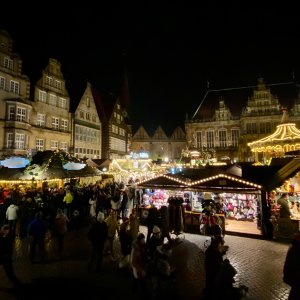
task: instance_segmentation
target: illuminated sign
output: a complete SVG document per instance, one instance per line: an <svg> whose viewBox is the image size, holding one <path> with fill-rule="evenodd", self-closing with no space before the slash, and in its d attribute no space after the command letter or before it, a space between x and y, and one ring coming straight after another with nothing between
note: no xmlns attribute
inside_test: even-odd
<svg viewBox="0 0 300 300"><path fill-rule="evenodd" d="M0 164L5 167L10 168L23 168L25 167L29 164L29 160L25 158L21 157L13 157L0 161Z"/></svg>

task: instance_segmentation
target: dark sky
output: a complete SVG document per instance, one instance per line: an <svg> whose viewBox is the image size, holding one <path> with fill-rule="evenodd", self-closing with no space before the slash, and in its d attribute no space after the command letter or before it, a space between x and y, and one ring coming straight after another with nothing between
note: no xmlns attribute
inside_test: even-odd
<svg viewBox="0 0 300 300"><path fill-rule="evenodd" d="M184 127L185 114L193 115L206 91L208 80L211 89L255 85L259 76L265 77L266 83L273 83L291 81L293 71L296 79L300 78L300 48L299 44L300 32L298 10L289 1L270 6L259 1L247 1L249 6L242 1L226 1L222 4L217 1L107 1L81 2L77 5L69 6L62 1L48 7L41 3L39 8L35 5L30 6L27 0L13 6L1 9L0 28L7 30L14 40L14 51L20 54L23 61L23 72L31 78L32 84L41 76L42 69L47 65L49 56L55 58L61 62L69 93L73 99L79 99L84 91L87 79L104 91L118 91L125 65L128 75L134 131L142 124L151 135L160 124L168 135L178 125Z"/></svg>

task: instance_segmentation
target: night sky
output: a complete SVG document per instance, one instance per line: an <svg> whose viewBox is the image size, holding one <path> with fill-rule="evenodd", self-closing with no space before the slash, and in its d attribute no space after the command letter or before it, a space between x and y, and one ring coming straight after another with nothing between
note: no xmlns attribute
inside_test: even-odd
<svg viewBox="0 0 300 300"><path fill-rule="evenodd" d="M62 1L51 7L44 4L37 8L24 1L11 7L1 7L0 28L7 30L14 40L14 52L19 53L23 62L23 73L30 77L32 84L39 78L50 57L58 59L61 63L63 72L71 98L78 102L84 91L87 79L103 92L118 93L125 68L128 76L130 96L132 105L131 117L134 131L142 124L151 135L159 124L169 135L179 124L183 128L186 114L191 117L195 112L207 89L208 81L210 89L255 85L259 76L263 77L268 84L291 81L294 73L296 81L300 82L300 48L299 43L300 31L298 11L293 5L286 2L270 6L259 1L251 1L248 6L240 1L226 1L222 4L215 1L105 1L110 3L84 1L74 6L64 6Z"/></svg>

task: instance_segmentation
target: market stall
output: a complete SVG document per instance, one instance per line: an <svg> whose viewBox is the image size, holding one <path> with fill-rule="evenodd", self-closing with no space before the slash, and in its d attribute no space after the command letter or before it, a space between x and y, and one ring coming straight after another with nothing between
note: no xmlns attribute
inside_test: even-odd
<svg viewBox="0 0 300 300"><path fill-rule="evenodd" d="M3 166L0 167L0 184L8 186L17 185L29 185L36 188L41 188L46 185L50 187L63 187L65 183L75 180L81 184L89 184L101 180L102 172L96 168L85 164L68 154L62 151L49 151L39 151L31 158L30 162L26 167L22 168L5 167Z"/></svg>
<svg viewBox="0 0 300 300"><path fill-rule="evenodd" d="M246 226L253 228L252 234L262 234L262 221L261 217L262 213L261 204L261 191L262 187L258 184L245 180L238 176L230 174L222 173L217 168L203 168L200 172L196 169L198 180L195 180L195 176L191 176L187 179L183 174L169 175L163 175L141 183L137 186L144 188L152 191L153 195L147 195L147 190L145 192L148 205L155 204L157 201L161 207L161 198L158 202L155 191L160 191L158 195L163 195L163 202L167 206L169 197L181 197L183 201L183 205L185 209L185 230L189 232L199 232L201 217L203 213L203 201L208 197L219 204L219 209L214 213L221 221L223 232L229 231L225 228L227 220L230 220L231 231L237 226L236 232L242 234L244 229L240 226L243 221ZM142 209L148 209L146 204ZM251 229L246 231L251 234ZM211 173L213 176L206 176Z"/></svg>
<svg viewBox="0 0 300 300"><path fill-rule="evenodd" d="M300 162L296 154L300 149L300 130L296 128L296 124L289 121L288 118L287 110L284 108L281 122L276 128L274 133L259 140L254 141L248 144L255 157L255 161L262 160L265 164L267 161L270 165L274 157L285 159L290 159L290 161L285 164L278 170L268 177L264 185L264 190L267 191L265 210L266 211L265 216L269 217L269 223L268 236L275 238L281 237L286 238L291 238L294 233L300 230L300 216L298 212L299 208L299 198L300 191L297 172L298 173L300 169ZM276 215L277 207L277 201L283 193L289 193L289 199L290 207L294 206L297 211L292 214L291 218L284 220ZM268 224L268 219L263 223ZM276 193L277 198L273 198Z"/></svg>
<svg viewBox="0 0 300 300"><path fill-rule="evenodd" d="M151 206L153 206L159 210L162 206L169 206L170 199L174 198L178 198L183 199L183 205L184 209L189 203L189 198L186 197L188 194L184 192L187 185L184 181L178 179L178 178L165 174L163 175L159 175L153 178L139 182L136 187L145 191L142 196L141 203L139 208L140 214L141 224L144 225L146 224L146 220L148 216L148 211Z"/></svg>
<svg viewBox="0 0 300 300"><path fill-rule="evenodd" d="M267 198L268 207L271 225L270 231L269 236L273 238L291 238L295 233L300 231L300 173L299 175L300 167L300 158L295 157L290 159L290 161L277 171L268 181L265 188L268 191ZM291 217L284 219L279 216L280 206L278 201L284 193L288 193L288 200L291 213Z"/></svg>

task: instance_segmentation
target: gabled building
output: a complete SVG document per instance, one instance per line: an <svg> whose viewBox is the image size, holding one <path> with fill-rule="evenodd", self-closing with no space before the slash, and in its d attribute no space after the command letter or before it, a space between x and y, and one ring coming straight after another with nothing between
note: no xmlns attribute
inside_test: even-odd
<svg viewBox="0 0 300 300"><path fill-rule="evenodd" d="M136 132L133 136L132 141L132 150L134 153L147 152L150 158L154 160L167 158L173 161L173 160L180 159L181 157L182 150L186 148L186 137L184 132L181 127L177 127L169 137L159 125L151 137L142 125Z"/></svg>
<svg viewBox="0 0 300 300"><path fill-rule="evenodd" d="M81 158L100 159L101 157L102 133L102 125L98 113L93 94L90 82L87 82L86 88L77 106L73 115L73 119L72 142L74 151L73 153L75 157Z"/></svg>
<svg viewBox="0 0 300 300"><path fill-rule="evenodd" d="M256 86L244 87L230 89L216 90L209 90L192 117L185 120L185 129L189 148L197 149L200 151L215 151L217 160L229 158L233 161L252 161L253 159L248 143L268 135L274 130L281 120L282 112L282 108L287 108L289 111L290 119L297 124L300 124L299 101L299 86L294 82L283 83L266 85L263 78L259 78Z"/></svg>
<svg viewBox="0 0 300 300"><path fill-rule="evenodd" d="M34 108L32 111L31 121L32 127L32 135L30 139L30 148L40 151L47 150L55 150L59 149L68 153L71 142L71 135L72 125L71 127L70 101L69 94L66 88L64 77L61 71L61 64L56 59L50 58L47 66L42 72L42 76L35 85L34 94Z"/></svg>
<svg viewBox="0 0 300 300"><path fill-rule="evenodd" d="M13 52L13 41L9 34L5 30L0 30L0 108L0 156L21 155L26 155L30 146L31 131L30 116L32 108L32 104L29 99L30 95L30 81L28 77L22 73L22 61L19 55Z"/></svg>
<svg viewBox="0 0 300 300"><path fill-rule="evenodd" d="M128 127L124 119L123 115L123 111L120 103L120 99L112 94L105 96L98 91L93 87L92 88L93 94L99 117L101 121L102 125L102 141L101 148L102 158L111 159L125 158L128 153Z"/></svg>

